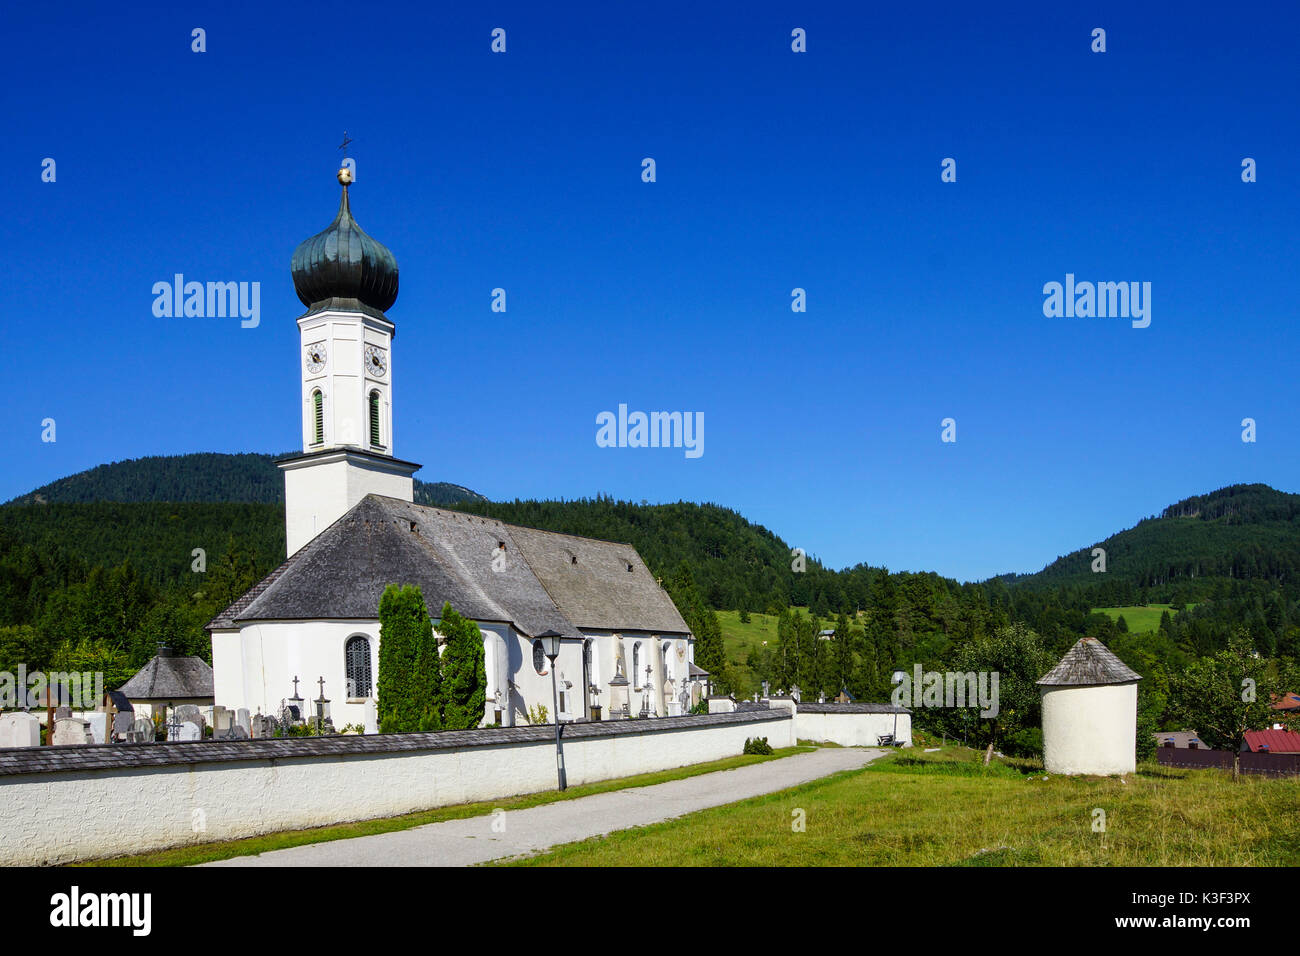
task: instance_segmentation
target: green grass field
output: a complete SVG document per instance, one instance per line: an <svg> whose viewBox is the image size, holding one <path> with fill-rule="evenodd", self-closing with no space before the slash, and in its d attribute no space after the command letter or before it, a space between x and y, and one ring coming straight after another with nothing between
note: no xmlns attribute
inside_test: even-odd
<svg viewBox="0 0 1300 956"><path fill-rule="evenodd" d="M1092 612L1105 614L1113 620L1124 616L1129 632L1139 634L1157 631L1162 614L1167 611L1173 616L1172 606L1168 604L1149 604L1151 605L1102 608L1094 608ZM1187 609L1193 608L1195 604L1188 604Z"/></svg>
<svg viewBox="0 0 1300 956"><path fill-rule="evenodd" d="M640 866L809 866L813 865L956 866L1292 866L1300 864L1300 789L1295 780L1246 777L1236 784L1225 771L1189 771L1147 766L1124 779L1045 777L1039 763L1001 760L984 769L977 753L956 747L935 754L895 753L861 770L840 774L793 789L563 847L512 865L621 866L633 861ZM793 828L802 810L806 831ZM1093 829L1103 810L1104 833Z"/></svg>

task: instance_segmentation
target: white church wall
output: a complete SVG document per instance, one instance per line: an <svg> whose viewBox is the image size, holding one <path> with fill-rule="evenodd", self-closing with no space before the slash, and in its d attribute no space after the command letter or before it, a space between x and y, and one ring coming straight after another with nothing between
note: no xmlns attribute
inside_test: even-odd
<svg viewBox="0 0 1300 956"><path fill-rule="evenodd" d="M546 707L549 721L553 721L555 709L551 673L551 662L543 657L541 673L534 666L533 640L510 627L507 643L510 654L512 680L515 686L511 696L515 725L528 724L527 707L542 704ZM558 688L564 695L560 716L562 720L572 721L584 716L582 684L582 643L577 640L564 640L555 663Z"/></svg>
<svg viewBox="0 0 1300 956"><path fill-rule="evenodd" d="M294 694L293 677L299 677L298 692L309 715L315 712L309 703L320 695L319 679L323 676L333 724L339 728L347 724L364 724L365 698L347 698L345 644L354 635L366 636L370 644L372 696L378 673L378 620L353 622L335 621L268 622L244 626L232 648L214 632L214 679L216 704L235 709L246 706L251 713L278 714L282 703ZM239 660L240 687L234 688L231 676L233 660Z"/></svg>
<svg viewBox="0 0 1300 956"><path fill-rule="evenodd" d="M555 749L547 727L441 733L227 742L58 748L62 770L43 770L50 756L41 747L8 754L0 780L6 798L0 802L0 864L40 865L142 852L191 843L242 838L263 833L394 815L458 803L489 800L555 788ZM739 755L747 737L765 736L775 748L794 744L794 720L781 716L750 714L584 724L566 728L564 747L569 784L576 785ZM174 755L174 764L144 767L130 764L147 756ZM84 752L85 766L67 766Z"/></svg>

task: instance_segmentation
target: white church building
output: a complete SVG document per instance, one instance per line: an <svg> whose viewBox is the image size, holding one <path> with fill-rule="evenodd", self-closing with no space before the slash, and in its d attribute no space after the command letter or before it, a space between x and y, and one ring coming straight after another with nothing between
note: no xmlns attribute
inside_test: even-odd
<svg viewBox="0 0 1300 956"><path fill-rule="evenodd" d="M309 703L324 690L335 727L365 724L376 693L379 640L378 603L388 584L418 584L435 625L444 603L478 624L484 638L487 688L484 722L510 726L527 722L530 707L553 709L551 666L537 637L551 630L564 636L556 667L560 721L683 713L701 699L703 673L694 667L694 640L674 603L630 545L517 527L496 520L413 503L413 474L421 466L395 457L392 396L394 323L385 315L398 296L398 268L391 251L362 231L350 214L348 170L342 169L340 210L329 228L300 244L291 262L295 290L308 310L298 318L303 452L279 461L285 477L287 560L210 622L215 703L272 715L297 696Z"/></svg>

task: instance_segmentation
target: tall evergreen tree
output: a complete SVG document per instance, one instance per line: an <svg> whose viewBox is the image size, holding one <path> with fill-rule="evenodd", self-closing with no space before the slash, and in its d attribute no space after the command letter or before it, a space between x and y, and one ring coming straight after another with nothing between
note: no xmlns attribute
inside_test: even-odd
<svg viewBox="0 0 1300 956"><path fill-rule="evenodd" d="M416 586L388 585L379 603L380 636L377 710L381 732L388 733L435 729L440 720L441 676L436 644L433 639L432 628L420 589Z"/></svg>
<svg viewBox="0 0 1300 956"><path fill-rule="evenodd" d="M475 622L465 618L455 611L449 603L444 603L438 630L445 639L445 647L442 657L442 679L443 703L442 726L447 729L471 729L479 726L484 719L486 696L485 654L482 634Z"/></svg>

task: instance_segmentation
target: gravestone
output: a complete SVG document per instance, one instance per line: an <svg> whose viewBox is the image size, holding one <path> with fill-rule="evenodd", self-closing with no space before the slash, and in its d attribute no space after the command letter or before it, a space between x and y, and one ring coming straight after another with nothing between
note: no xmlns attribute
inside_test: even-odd
<svg viewBox="0 0 1300 956"><path fill-rule="evenodd" d="M251 721L250 736L255 739L260 739L270 734L265 731L265 719L260 713L252 716Z"/></svg>
<svg viewBox="0 0 1300 956"><path fill-rule="evenodd" d="M203 739L202 727L198 724L191 721L182 721L174 739L178 741L198 741Z"/></svg>
<svg viewBox="0 0 1300 956"><path fill-rule="evenodd" d="M248 739L251 735L251 720L248 708L240 708L236 710L235 719L235 723L236 727L242 729L243 733L241 739Z"/></svg>
<svg viewBox="0 0 1300 956"><path fill-rule="evenodd" d="M230 733L229 739L245 740L250 738L249 732L242 726L238 724L234 724Z"/></svg>
<svg viewBox="0 0 1300 956"><path fill-rule="evenodd" d="M79 717L87 722L93 743L102 744L108 742L107 737L108 726L106 713L101 711L83 712Z"/></svg>
<svg viewBox="0 0 1300 956"><path fill-rule="evenodd" d="M70 718L72 715L71 706L58 706L55 710L55 718Z"/></svg>
<svg viewBox="0 0 1300 956"><path fill-rule="evenodd" d="M112 727L112 735L114 740L121 741L129 741L131 733L136 722L132 713L120 712L114 715ZM152 725L150 721L150 729L152 729Z"/></svg>
<svg viewBox="0 0 1300 956"><path fill-rule="evenodd" d="M36 715L23 712L0 714L0 748L35 747L40 745L40 721Z"/></svg>
<svg viewBox="0 0 1300 956"><path fill-rule="evenodd" d="M183 704L176 707L174 711L177 720L181 722L189 722L198 725L201 730L207 725L198 706L191 704Z"/></svg>
<svg viewBox="0 0 1300 956"><path fill-rule="evenodd" d="M373 697L366 699L364 707L363 728L365 734L378 734L377 703Z"/></svg>
<svg viewBox="0 0 1300 956"><path fill-rule="evenodd" d="M52 737L52 745L59 746L85 745L90 742L88 723L78 718L68 717L62 717L55 720L55 728Z"/></svg>
<svg viewBox="0 0 1300 956"><path fill-rule="evenodd" d="M143 717L135 718L132 728L131 733L132 742L141 743L154 742L156 738L156 731L152 720Z"/></svg>
<svg viewBox="0 0 1300 956"><path fill-rule="evenodd" d="M213 739L228 739L233 737L233 713L224 706L213 706Z"/></svg>

